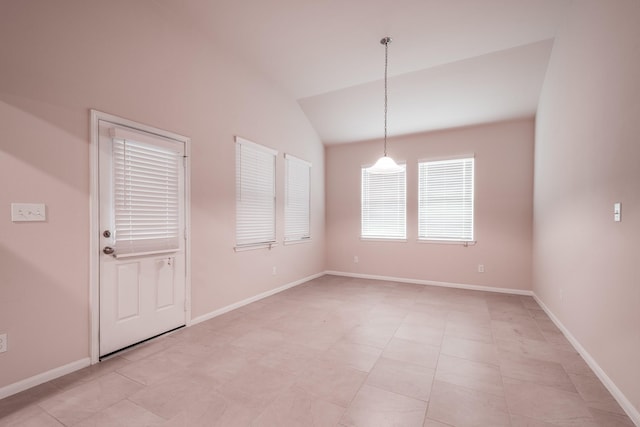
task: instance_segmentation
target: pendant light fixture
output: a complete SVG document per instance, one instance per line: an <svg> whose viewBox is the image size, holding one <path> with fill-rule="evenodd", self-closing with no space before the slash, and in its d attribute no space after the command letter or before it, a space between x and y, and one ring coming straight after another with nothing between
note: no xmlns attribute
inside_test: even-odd
<svg viewBox="0 0 640 427"><path fill-rule="evenodd" d="M385 46L385 60L384 83L384 155L377 160L375 164L366 170L370 173L378 174L395 173L402 171L403 167L396 164L396 163L392 158L387 155L387 123L388 101L388 76L387 78L388 70L388 45L393 40L389 37L385 37L379 41Z"/></svg>

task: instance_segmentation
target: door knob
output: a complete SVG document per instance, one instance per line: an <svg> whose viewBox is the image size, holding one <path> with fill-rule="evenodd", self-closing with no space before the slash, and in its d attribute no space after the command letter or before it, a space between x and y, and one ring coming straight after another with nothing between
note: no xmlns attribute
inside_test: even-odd
<svg viewBox="0 0 640 427"><path fill-rule="evenodd" d="M114 253L115 252L114 248L107 246L106 245L103 249L103 252L108 255L110 255Z"/></svg>

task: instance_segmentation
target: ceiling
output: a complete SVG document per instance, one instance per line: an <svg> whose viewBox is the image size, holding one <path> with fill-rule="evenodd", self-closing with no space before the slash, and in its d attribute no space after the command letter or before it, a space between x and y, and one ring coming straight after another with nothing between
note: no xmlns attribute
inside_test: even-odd
<svg viewBox="0 0 640 427"><path fill-rule="evenodd" d="M191 22L218 45L222 44L249 65L259 70L297 100L325 144L344 143L379 138L383 135L384 65L384 46L380 44L381 37L390 36L394 39L389 46L389 135L394 136L530 116L534 115L556 32L566 16L571 0L397 0L393 2L378 0L183 0L156 0L160 4Z"/></svg>

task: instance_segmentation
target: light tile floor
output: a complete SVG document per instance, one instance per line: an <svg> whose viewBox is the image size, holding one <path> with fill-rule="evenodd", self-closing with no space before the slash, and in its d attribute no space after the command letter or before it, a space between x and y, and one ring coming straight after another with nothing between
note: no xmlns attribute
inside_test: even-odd
<svg viewBox="0 0 640 427"><path fill-rule="evenodd" d="M367 426L460 426L515 427L570 426L633 427L632 423L590 369L531 297L518 296L331 276L326 276L202 323L145 343L100 363L0 401L0 426Z"/></svg>

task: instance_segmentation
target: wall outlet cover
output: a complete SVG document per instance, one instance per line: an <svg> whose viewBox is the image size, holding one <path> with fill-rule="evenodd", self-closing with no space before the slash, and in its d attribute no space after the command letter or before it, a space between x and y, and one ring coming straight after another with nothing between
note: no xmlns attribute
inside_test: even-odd
<svg viewBox="0 0 640 427"><path fill-rule="evenodd" d="M11 216L12 222L23 222L46 221L46 205L42 203L11 203Z"/></svg>

